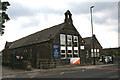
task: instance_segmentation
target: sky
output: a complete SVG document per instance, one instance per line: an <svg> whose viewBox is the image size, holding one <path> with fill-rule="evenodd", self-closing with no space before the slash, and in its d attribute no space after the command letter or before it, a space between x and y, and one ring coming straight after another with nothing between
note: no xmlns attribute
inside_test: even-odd
<svg viewBox="0 0 120 80"><path fill-rule="evenodd" d="M67 10L70 10L72 14L73 23L76 28L80 34L83 38L92 36L91 29L91 25L90 18L91 20L90 13L90 6L94 5L95 7L91 10L93 10L93 17L92 15L93 21L93 32L96 36L103 48L112 48L120 46L119 44L118 46L118 33L120 33L120 30L118 30L118 0L96 0L98 1L92 0L69 0L1 0L4 1L9 1L10 5L11 4L8 8L7 12L11 20L5 23L5 32L3 36L0 36L0 51L4 48L5 44L6 41L10 42L14 41L31 34L53 26L64 22L65 17L64 14Z"/></svg>

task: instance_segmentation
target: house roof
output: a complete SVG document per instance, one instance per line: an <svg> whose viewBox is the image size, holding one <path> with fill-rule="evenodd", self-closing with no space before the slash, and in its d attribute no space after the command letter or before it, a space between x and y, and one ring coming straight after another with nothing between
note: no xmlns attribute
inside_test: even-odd
<svg viewBox="0 0 120 80"><path fill-rule="evenodd" d="M63 27L65 24L66 23L61 23L61 24L53 26L53 27L48 28L41 31L39 31L37 32L22 38L17 40L13 42L9 48L10 49L19 47L28 45L42 42L47 41L48 41L54 37Z"/></svg>
<svg viewBox="0 0 120 80"><path fill-rule="evenodd" d="M85 37L87 38L83 38L86 44L91 44L92 37Z"/></svg>
<svg viewBox="0 0 120 80"><path fill-rule="evenodd" d="M72 26L70 27L74 27L72 23L72 18L71 17L72 15L68 9L67 12L65 14L65 19L64 23L59 24L49 28L45 29L41 31L39 31L37 32L22 38L12 42L12 43L9 48L10 49L16 48L29 45L42 42L51 40L52 39L53 39L56 34L63 28L67 26L68 26L68 24Z"/></svg>
<svg viewBox="0 0 120 80"><path fill-rule="evenodd" d="M7 42L6 40L6 43L5 48L9 48L13 42Z"/></svg>
<svg viewBox="0 0 120 80"><path fill-rule="evenodd" d="M92 37L85 37L87 38L83 38L86 44L89 45L90 45L92 41ZM94 37L93 40L94 38L101 47L102 48L101 44L100 44L95 35L92 36Z"/></svg>

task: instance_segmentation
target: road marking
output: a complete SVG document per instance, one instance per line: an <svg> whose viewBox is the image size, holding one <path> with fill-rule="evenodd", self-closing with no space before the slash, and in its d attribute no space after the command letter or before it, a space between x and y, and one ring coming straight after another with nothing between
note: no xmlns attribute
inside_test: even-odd
<svg viewBox="0 0 120 80"><path fill-rule="evenodd" d="M34 76L29 77L32 78L36 76Z"/></svg>
<svg viewBox="0 0 120 80"><path fill-rule="evenodd" d="M62 72L58 75L61 75L65 73L66 72Z"/></svg>
<svg viewBox="0 0 120 80"><path fill-rule="evenodd" d="M86 70L83 69L80 71L84 72Z"/></svg>
<svg viewBox="0 0 120 80"><path fill-rule="evenodd" d="M93 66L90 67L86 67L89 69L90 68L97 68Z"/></svg>
<svg viewBox="0 0 120 80"><path fill-rule="evenodd" d="M2 78L14 78L16 76L14 75L2 75Z"/></svg>
<svg viewBox="0 0 120 80"><path fill-rule="evenodd" d="M95 69L99 69L110 70L120 70L120 68L97 68Z"/></svg>

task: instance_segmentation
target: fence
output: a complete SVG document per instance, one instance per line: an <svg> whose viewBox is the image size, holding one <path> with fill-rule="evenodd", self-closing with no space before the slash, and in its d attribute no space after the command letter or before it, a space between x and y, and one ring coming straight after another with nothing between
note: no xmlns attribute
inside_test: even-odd
<svg viewBox="0 0 120 80"><path fill-rule="evenodd" d="M71 61L55 61L53 62L39 62L38 68L41 69L46 69L55 68L59 68L60 66L71 65L70 62Z"/></svg>

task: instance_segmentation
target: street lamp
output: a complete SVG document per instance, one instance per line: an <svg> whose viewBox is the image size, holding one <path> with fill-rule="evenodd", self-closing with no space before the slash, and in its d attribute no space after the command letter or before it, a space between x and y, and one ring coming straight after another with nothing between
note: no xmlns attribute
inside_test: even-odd
<svg viewBox="0 0 120 80"><path fill-rule="evenodd" d="M93 27L92 14L92 8L94 8L94 6L92 6L90 7L91 17L91 22L92 34L92 43L93 53L94 57L93 55L94 64L93 62L94 66L96 63L95 62L95 58L94 47L93 34Z"/></svg>

